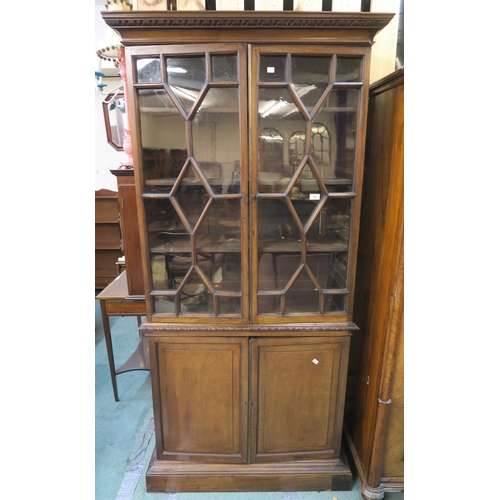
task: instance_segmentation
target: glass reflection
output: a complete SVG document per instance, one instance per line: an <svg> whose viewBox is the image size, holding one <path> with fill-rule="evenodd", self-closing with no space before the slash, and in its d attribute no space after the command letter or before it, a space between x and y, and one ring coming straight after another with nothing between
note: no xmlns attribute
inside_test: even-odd
<svg viewBox="0 0 500 500"><path fill-rule="evenodd" d="M187 57L171 57L167 58L167 82L181 104L187 115L199 97L200 91L204 86L206 78L205 56L189 56Z"/></svg>
<svg viewBox="0 0 500 500"><path fill-rule="evenodd" d="M212 81L237 81L237 71L238 67L237 62L237 55L236 54L232 55L212 55L211 61L212 63Z"/></svg>
<svg viewBox="0 0 500 500"><path fill-rule="evenodd" d="M200 257L198 260L198 269L193 268L189 274L185 276L179 288L180 292L180 299L183 306L184 306L179 315L188 314L198 314L213 315L214 311L213 295L203 282L202 275L206 276L210 275L212 263L208 257Z"/></svg>
<svg viewBox="0 0 500 500"><path fill-rule="evenodd" d="M311 152L329 192L347 192L352 190L352 184L354 176L357 123L357 114L359 93L358 89L344 90L335 89L330 92L325 102L316 115L311 130Z"/></svg>
<svg viewBox="0 0 500 500"><path fill-rule="evenodd" d="M241 199L214 199L196 232L195 240L197 253L201 255L209 256L212 263L211 272L209 278L216 290L235 292L241 292Z"/></svg>
<svg viewBox="0 0 500 500"><path fill-rule="evenodd" d="M187 147L184 120L165 90L138 90L139 113L141 128L141 134L143 173L145 184L145 192L150 193L166 193L170 192L187 159Z"/></svg>
<svg viewBox="0 0 500 500"><path fill-rule="evenodd" d="M259 75L259 80L262 82L284 82L285 80L286 56L260 56Z"/></svg>
<svg viewBox="0 0 500 500"><path fill-rule="evenodd" d="M209 196L193 163L190 162L183 171L181 181L176 190L175 195L188 219L193 228L196 225L201 214L205 206L209 200Z"/></svg>
<svg viewBox="0 0 500 500"><path fill-rule="evenodd" d="M285 311L289 313L319 313L319 304L320 292L305 269L304 267L295 280L286 294L286 304ZM326 267L321 266L321 271L326 272ZM280 264L284 266L288 264L282 263ZM314 260L312 257L307 260ZM318 276L316 275L316 281L318 280Z"/></svg>
<svg viewBox="0 0 500 500"><path fill-rule="evenodd" d="M192 125L193 147L193 154L215 194L239 192L239 181L237 190L234 189L235 183L235 169L239 168L240 156L240 137L238 103L238 88L211 88L207 93L193 119Z"/></svg>
<svg viewBox="0 0 500 500"><path fill-rule="evenodd" d="M161 82L160 67L160 62L158 58L141 58L135 60L136 68L136 75L138 83L152 83Z"/></svg>
<svg viewBox="0 0 500 500"><path fill-rule="evenodd" d="M206 55L166 57L166 89L138 89L145 185L144 202L148 224L149 250L151 262L151 279L155 293L154 308L157 314L177 316L192 315L241 317L242 285L241 226L242 212L241 179L240 124L237 55L210 55L211 81L236 82L207 88Z"/></svg>
<svg viewBox="0 0 500 500"><path fill-rule="evenodd" d="M320 211L318 208L321 198L307 196L292 198L290 191L293 208L303 228L298 226L284 198L258 199L259 256L258 271L258 300L259 314L281 313L281 297L285 296L285 314L302 313L314 314L334 312L340 312L339 305L342 301L330 291L335 290L345 290L347 285L347 261L350 233L351 198L331 198L324 200ZM296 184L300 184L305 180L316 182L314 175L312 179L299 177ZM301 251L303 239L305 241L306 253L304 261ZM309 194L315 194L315 186L309 186L314 190Z"/></svg>
<svg viewBox="0 0 500 500"><path fill-rule="evenodd" d="M291 78L292 84L299 97L309 113L310 113L321 97L329 84L330 78L330 72L332 57L291 56Z"/></svg>
<svg viewBox="0 0 500 500"><path fill-rule="evenodd" d="M306 132L306 122L286 88L260 88L259 93L259 109L258 128L259 140L258 163L258 191L263 193L268 192L282 192L280 185L281 180L292 177L298 165L299 161L296 154L291 161L289 157L290 149L288 138L295 133L297 137Z"/></svg>
<svg viewBox="0 0 500 500"><path fill-rule="evenodd" d="M362 58L357 58L337 57L337 65L335 78L335 82L361 82L361 66Z"/></svg>

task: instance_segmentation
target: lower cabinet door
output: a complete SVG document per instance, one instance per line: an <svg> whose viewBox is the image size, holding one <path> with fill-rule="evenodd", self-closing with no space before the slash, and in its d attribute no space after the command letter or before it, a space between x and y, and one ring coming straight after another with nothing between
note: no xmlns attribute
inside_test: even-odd
<svg viewBox="0 0 500 500"><path fill-rule="evenodd" d="M251 339L251 399L250 460L254 462L339 458L340 451L350 336L343 337L259 339Z"/></svg>
<svg viewBox="0 0 500 500"><path fill-rule="evenodd" d="M231 463L247 463L248 411L248 338L208 338L202 337L178 338L163 337L155 341L156 356L152 368L153 397L155 402L155 421L162 424L156 428L157 458L168 460L190 460L200 462Z"/></svg>

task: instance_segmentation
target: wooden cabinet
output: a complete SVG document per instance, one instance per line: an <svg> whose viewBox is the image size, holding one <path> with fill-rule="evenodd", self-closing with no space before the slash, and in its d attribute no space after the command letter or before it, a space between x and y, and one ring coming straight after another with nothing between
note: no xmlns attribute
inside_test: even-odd
<svg viewBox="0 0 500 500"><path fill-rule="evenodd" d="M121 246L121 233L119 215L119 207L117 199L117 193L110 190L102 189L95 192L95 285L96 289L104 288L114 280L119 274L119 270L117 262L122 253Z"/></svg>
<svg viewBox="0 0 500 500"><path fill-rule="evenodd" d="M140 328L149 339L156 439L156 447L146 477L148 491L280 491L349 490L353 476L345 463L341 442L349 349L352 332L358 328L352 320L367 108L370 51L374 35L388 23L393 14L282 12L150 11L146 12L103 12L106 23L120 33L126 53L127 83L148 320Z"/></svg>
<svg viewBox="0 0 500 500"><path fill-rule="evenodd" d="M117 177L118 197L122 237L122 244L125 261L128 291L129 296L144 296L144 284L140 240L134 172L133 168L112 170L111 173Z"/></svg>
<svg viewBox="0 0 500 500"><path fill-rule="evenodd" d="M404 280L403 218L404 194L404 70L400 69L371 86L368 119L366 164L363 194L356 294L354 319L360 328L352 347L350 370L356 381L353 385L352 400L349 404L346 419L350 443L363 486L362 490L365 499L382 498L385 491L398 491L404 489L404 330L403 326Z"/></svg>

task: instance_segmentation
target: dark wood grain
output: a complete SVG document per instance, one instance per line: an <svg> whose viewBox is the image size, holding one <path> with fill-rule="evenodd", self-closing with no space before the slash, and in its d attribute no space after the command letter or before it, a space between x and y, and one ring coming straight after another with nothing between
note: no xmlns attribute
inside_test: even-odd
<svg viewBox="0 0 500 500"><path fill-rule="evenodd" d="M403 438L404 391L403 387L404 355L403 345L404 259L404 70L400 69L371 87L367 131L366 160L362 211L360 225L360 241L354 319L361 331L353 340L350 371L357 380L349 397L354 398L346 419L354 456L365 488L384 488L381 477L395 479L400 485L404 483Z"/></svg>
<svg viewBox="0 0 500 500"><path fill-rule="evenodd" d="M143 263L140 242L140 237L135 184L134 169L129 169L111 170L111 173L116 176L118 189L118 200L120 208L120 216L123 246L123 250L127 272L128 286L128 294L135 296L144 296L144 290Z"/></svg>
<svg viewBox="0 0 500 500"><path fill-rule="evenodd" d="M356 330L353 312L361 206L371 44L376 33L388 24L393 14L310 12L243 12L239 11L115 12L103 12L104 21L121 35L129 74L127 93L133 146L136 196L148 320L140 327L149 344L156 445L146 476L147 491L295 491L350 490L353 476L345 463L341 447L349 351L352 331ZM177 198L176 187L169 193L164 186L181 186L169 180L153 193L154 179L147 177L147 161L144 165L139 93L169 89L168 82L137 81L137 59L157 57L164 80L167 57L196 55L207 62L214 54L237 54L237 79L233 82L209 82L192 100L199 103L210 86L238 86L239 138L241 166L240 193L214 193L203 175L197 174L210 201L200 207L201 219L210 211L209 203L222 199L240 200L241 240L228 245L228 253L241 252L241 290L226 289L221 296L241 300L241 314L219 315L217 290L202 273L202 281L213 297L213 311L189 314L180 312L180 298L168 302L174 310L154 311L156 297L172 298L177 292L175 287L154 289L150 268L151 251L159 248L150 242L145 204L162 197L170 202L185 229L193 266L197 265L196 244L204 241L190 226ZM258 288L259 253L257 199L275 195L257 192L258 153L259 57L280 54L290 63L282 87L292 88L292 57L330 57L328 88L357 89L357 116L354 145L347 151L344 130L334 134L341 151L335 161L353 158L349 192L329 192L322 180L321 201L304 227L293 209L295 224L300 226L302 240L287 250L295 250L301 260L292 277L279 290ZM336 249L350 258L340 257L340 284L323 295L319 276L314 276L305 257L314 241L310 227L328 199L345 198L350 208L349 241ZM307 312L297 297L295 309L286 309L296 295L288 293L302 270L307 271L312 284L310 295L318 294L318 302ZM191 166L205 158L195 158L192 127L197 104L182 113L183 147ZM352 82L337 82L332 73L340 58L354 58L360 61L359 77ZM305 145L315 176L321 175L312 162L311 133L314 117L301 102L298 106L309 134ZM260 314L257 305L260 296L271 294L280 295L278 313ZM327 101L325 95L317 104L317 109ZM345 170L334 174L345 180ZM325 314L328 299L333 310ZM330 252L336 248L325 240ZM289 209L293 207L289 198L285 200ZM333 128L342 128L342 119Z"/></svg>
<svg viewBox="0 0 500 500"><path fill-rule="evenodd" d="M121 244L121 232L119 222L119 205L117 199L117 192L106 189L101 189L95 192L95 285L96 289L104 288L112 282L119 274L119 269L117 263L117 259L122 255Z"/></svg>

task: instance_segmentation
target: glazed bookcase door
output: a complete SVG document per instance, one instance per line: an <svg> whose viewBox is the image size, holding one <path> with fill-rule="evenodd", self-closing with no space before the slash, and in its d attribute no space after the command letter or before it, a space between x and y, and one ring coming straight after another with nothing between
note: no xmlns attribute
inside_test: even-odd
<svg viewBox="0 0 500 500"><path fill-rule="evenodd" d="M250 145L252 234L256 237L252 243L252 319L257 323L308 321L323 322L350 320L352 307L351 299L357 243L359 199L366 112L362 104L366 86L365 49L318 47L266 47L254 46L251 52L250 119L252 124Z"/></svg>
<svg viewBox="0 0 500 500"><path fill-rule="evenodd" d="M248 264L247 188L247 98L246 53L243 45L229 44L132 48L131 52L135 130L140 131L135 142L141 145L136 152L136 167L139 171L143 222L147 236L145 254L149 256L149 266L146 270L152 320L156 322L177 322L202 321L206 324L240 324L248 321Z"/></svg>

